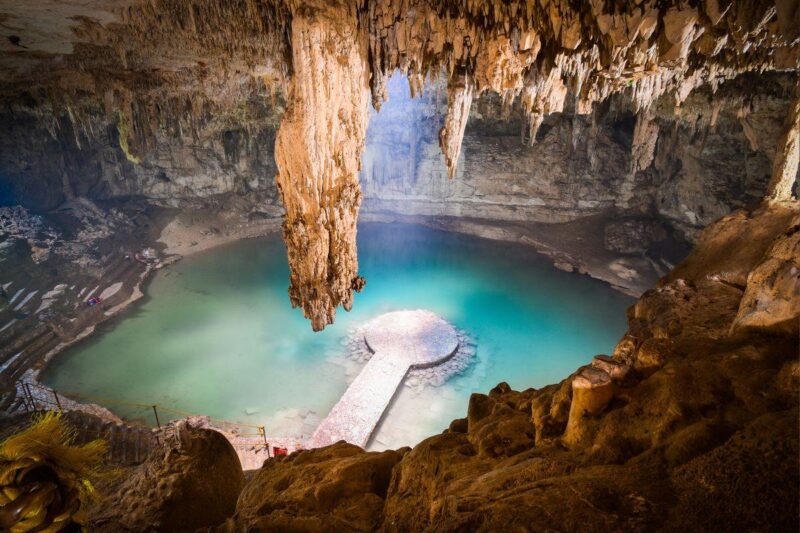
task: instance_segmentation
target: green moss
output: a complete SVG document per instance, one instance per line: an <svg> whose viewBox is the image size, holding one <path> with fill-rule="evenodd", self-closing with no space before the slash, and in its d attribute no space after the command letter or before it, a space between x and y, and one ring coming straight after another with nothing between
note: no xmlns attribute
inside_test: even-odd
<svg viewBox="0 0 800 533"><path fill-rule="evenodd" d="M131 154L130 148L128 143L129 125L124 114L120 112L117 112L118 119L117 128L119 140L119 146L129 161L135 164L140 164L141 159L132 153Z"/></svg>

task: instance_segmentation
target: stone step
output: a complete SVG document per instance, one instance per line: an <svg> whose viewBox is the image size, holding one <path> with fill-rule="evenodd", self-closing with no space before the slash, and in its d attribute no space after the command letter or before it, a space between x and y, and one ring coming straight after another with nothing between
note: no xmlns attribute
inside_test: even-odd
<svg viewBox="0 0 800 533"><path fill-rule="evenodd" d="M0 349L0 364L5 363L10 357L23 350L28 345L35 341L38 337L47 333L50 329L43 323L39 322L34 325L28 324L30 326L28 330L24 332L13 342L3 345Z"/></svg>
<svg viewBox="0 0 800 533"><path fill-rule="evenodd" d="M103 274L100 281L100 287L96 296L108 287L114 283L122 281L124 282L133 270L137 270L144 265L133 259L127 261L123 258L114 263L113 267L106 270Z"/></svg>
<svg viewBox="0 0 800 533"><path fill-rule="evenodd" d="M11 343L16 342L19 337L28 331L30 323L27 319L16 319L16 321L0 333L0 346L6 346ZM11 312L0 313L1 318L0 323L1 328L16 318Z"/></svg>
<svg viewBox="0 0 800 533"><path fill-rule="evenodd" d="M109 262L107 267L104 270L100 278L100 288L97 290L101 292L104 288L104 283L113 283L119 272L125 268L130 262L125 260L121 254L120 256Z"/></svg>
<svg viewBox="0 0 800 533"><path fill-rule="evenodd" d="M133 425L114 423L84 412L71 411L65 415L78 430L80 442L87 442L97 439L104 439L108 444L108 456L111 462L118 465L134 465L143 462L147 457L152 448L155 438L151 430Z"/></svg>
<svg viewBox="0 0 800 533"><path fill-rule="evenodd" d="M15 380L21 378L24 373L35 364L43 359L47 353L61 342L61 339L51 331L49 335L42 336L36 342L25 349L22 356L7 368L5 373L11 378Z"/></svg>

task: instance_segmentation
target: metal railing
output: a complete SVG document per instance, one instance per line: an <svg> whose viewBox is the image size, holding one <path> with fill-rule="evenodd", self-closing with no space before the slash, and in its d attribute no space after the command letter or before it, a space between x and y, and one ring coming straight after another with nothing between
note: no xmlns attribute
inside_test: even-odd
<svg viewBox="0 0 800 533"><path fill-rule="evenodd" d="M265 426L236 422L224 419L190 413L156 404L146 404L88 395L76 396L80 401L73 400L65 396L58 394L56 390L41 384L17 380L17 391L21 393L22 404L27 412L54 410L61 412L68 411L84 411L100 416L88 409L85 401L102 407L110 405L118 405L130 410L140 410L143 416L132 419L126 416L124 421L126 425L145 427L151 430L157 429L156 438L159 432L174 430L174 424L163 424L159 413L167 413L176 415L180 418L197 418L208 420L212 427L235 437L253 438L261 440L268 456L271 457ZM144 423L151 412L155 423L155 428Z"/></svg>

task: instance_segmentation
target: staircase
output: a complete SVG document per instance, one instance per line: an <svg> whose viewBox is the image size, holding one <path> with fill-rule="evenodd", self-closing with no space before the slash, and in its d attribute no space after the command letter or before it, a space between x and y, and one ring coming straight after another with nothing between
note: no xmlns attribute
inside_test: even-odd
<svg viewBox="0 0 800 533"><path fill-rule="evenodd" d="M119 466L132 466L140 464L148 457L156 442L156 436L152 430L145 427L128 424L112 422L91 414L79 411L66 411L63 416L78 430L77 442L85 443L98 439L104 439L108 444L108 458L110 463Z"/></svg>

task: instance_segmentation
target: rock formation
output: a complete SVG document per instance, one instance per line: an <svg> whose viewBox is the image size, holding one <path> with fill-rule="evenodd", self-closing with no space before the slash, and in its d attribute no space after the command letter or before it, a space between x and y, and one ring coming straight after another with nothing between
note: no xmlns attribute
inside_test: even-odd
<svg viewBox="0 0 800 533"><path fill-rule="evenodd" d="M636 302L629 312L629 329L611 356L601 355L559 384L516 392L503 382L487 395L472 394L466 419L455 420L443 434L432 436L410 450L368 454L345 444L296 453L284 460L269 460L245 489L225 531L278 527L320 531L337 527L365 531L480 530L498 527L567 530L714 530L735 528L792 530L798 528L798 417L797 326L800 314L796 267L794 282L768 273L788 271L797 262L798 206L793 204L739 211L706 229L690 258ZM753 312L753 291L783 318L775 323L758 314L736 327Z"/></svg>
<svg viewBox="0 0 800 533"><path fill-rule="evenodd" d="M356 246L356 225L361 196L358 179L368 119L369 92L365 34L359 26L358 13L352 5L322 1L317 4L305 3L292 15L292 75L288 106L277 135L275 153L278 169L277 182L286 212L283 230L291 271L289 293L292 307L301 307L316 332L332 322L339 304L349 311L353 303L353 292L363 288L364 279L359 276Z"/></svg>
<svg viewBox="0 0 800 533"><path fill-rule="evenodd" d="M389 451L378 453L366 453L356 446L342 442L300 456L294 455L280 461L267 461L264 467L257 472L240 496L236 513L220 530L224 531L271 530L339 531L368 531L376 529L380 524L384 502L394 467L402 457L403 452Z"/></svg>
<svg viewBox="0 0 800 533"><path fill-rule="evenodd" d="M800 94L791 106L786 122L786 131L779 140L773 168L773 175L768 187L768 197L770 201L785 201L793 198L793 188L797 182L798 170L800 166ZM800 82L798 82L798 93L800 93Z"/></svg>
<svg viewBox="0 0 800 533"><path fill-rule="evenodd" d="M56 8L25 13L13 1L1 11L8 21L0 67L7 75L0 87L5 122L14 124L8 145L33 135L48 137L58 157L36 163L44 180L13 179L7 195L51 208L75 196L115 196L145 193L171 202L176 197L208 197L216 194L268 189L264 175L275 170L267 153L286 96L289 107L274 152L286 217L285 231L291 267L290 296L319 330L332 320L335 307L352 305L352 292L364 283L357 273L354 243L359 197L357 178L367 116L364 91L368 85L376 110L387 95L388 79L397 69L407 76L413 94L421 93L427 81L444 75L448 80L448 106L439 138L449 176L455 176L472 103L495 93L501 101L501 115L523 117L523 140L534 144L551 113L573 114L573 144L598 128L595 116L613 95L619 95L636 117L626 178L613 205L626 209L636 204L637 179L652 167L674 177L659 158L659 143L673 141L671 152L678 148L681 132L665 135L652 119L659 99L678 116L697 87L716 92L723 82L746 73L797 72L800 53L797 3L746 0L725 4L710 0L691 6L673 2L619 6L601 1L573 5L566 2L456 2L448 0L368 1L213 1L200 4L161 0L152 2L97 2L92 11L79 1L60 2ZM774 184L759 196L789 197L796 174L796 129L789 124L779 149L758 146L759 129L750 116L750 102L740 101L740 122L753 150L763 149L774 159ZM4 150L2 166L16 176L26 176L26 160ZM714 111L696 117L704 130L715 123L720 105L712 103ZM661 207L712 219L724 213L706 214L679 205ZM271 209L274 196L262 195L260 200ZM332 48L310 46L326 38ZM580 121L591 115L589 128Z"/></svg>
<svg viewBox="0 0 800 533"><path fill-rule="evenodd" d="M237 454L226 438L213 430L193 428L187 424L181 424L174 435L162 436L164 440L147 461L126 477L92 514L91 529L106 531L135 531L152 530L189 532L218 525L233 513L237 499L244 483L244 477Z"/></svg>
<svg viewBox="0 0 800 533"><path fill-rule="evenodd" d="M466 416L413 448L373 454L343 443L269 460L247 484L234 450L219 433L182 426L142 467L132 471L91 518L96 529L371 531L527 529L574 530L798 530L798 456L800 209L795 198L800 152L800 8L795 0L585 2L514 0L72 0L32 2L9 0L0 5L0 245L3 380L10 383L135 298L151 266L121 255L160 238L170 253L195 246L194 235L252 236L282 220L290 270L289 297L319 331L332 321L339 305L348 310L365 281L358 273L356 235L358 211L383 220L408 219L463 231L485 228L499 238L514 232L544 249L560 269L589 271L562 258L575 233L560 232L559 224L579 223L601 243L595 260L618 288L642 287L638 268L666 274L629 309L629 328L611 354L601 354L558 384L517 392L505 384L470 398ZM112 309L85 308L85 297L97 291ZM548 223L549 240L530 237L535 223ZM688 243L698 244L687 259L672 269ZM18 400L12 392L1 399L7 407ZM62 278L77 280L74 292Z"/></svg>

